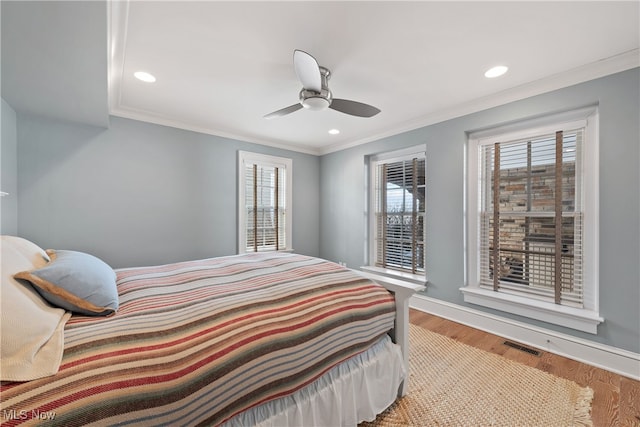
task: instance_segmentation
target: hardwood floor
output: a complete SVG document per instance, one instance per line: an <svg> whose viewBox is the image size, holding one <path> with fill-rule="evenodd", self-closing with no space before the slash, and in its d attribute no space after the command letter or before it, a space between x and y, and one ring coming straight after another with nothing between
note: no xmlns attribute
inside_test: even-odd
<svg viewBox="0 0 640 427"><path fill-rule="evenodd" d="M594 427L605 426L640 427L640 382L548 352L540 351L540 355L535 355L504 345L505 339L476 329L416 310L410 309L410 322L416 325L486 351L492 352L563 378L571 380L584 387L589 387L594 390L591 413Z"/></svg>

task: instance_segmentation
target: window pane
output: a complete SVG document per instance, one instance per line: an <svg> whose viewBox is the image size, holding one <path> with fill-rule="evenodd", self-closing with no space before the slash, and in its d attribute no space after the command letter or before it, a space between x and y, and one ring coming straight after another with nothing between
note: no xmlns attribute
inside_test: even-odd
<svg viewBox="0 0 640 427"><path fill-rule="evenodd" d="M561 296L563 303L574 304L579 301L582 292L581 271L581 203L578 190L580 185L577 159L581 149L582 130L563 132L560 145L556 145L556 134L541 137L484 146L480 153L480 165L484 178L481 184L480 245L480 282L493 289L494 273L499 275L500 288L553 299L556 286L556 263L558 258L561 262L559 269ZM498 192L498 213L499 223L494 227L495 212L493 202L495 188ZM498 247L494 248L494 232L499 229ZM556 230L556 212L560 215L561 230ZM561 193L560 204L556 207L556 192L559 187ZM495 160L499 155L499 176L495 172ZM556 165L557 157L561 161Z"/></svg>
<svg viewBox="0 0 640 427"><path fill-rule="evenodd" d="M414 273L424 271L424 222L426 182L425 177L425 159L409 159L379 164L376 170L376 204L378 211L375 217L376 254L375 259L376 265L384 267L403 270Z"/></svg>
<svg viewBox="0 0 640 427"><path fill-rule="evenodd" d="M285 169L258 165L247 165L245 183L245 203L247 215L247 250L262 249L286 249L286 241L285 190Z"/></svg>

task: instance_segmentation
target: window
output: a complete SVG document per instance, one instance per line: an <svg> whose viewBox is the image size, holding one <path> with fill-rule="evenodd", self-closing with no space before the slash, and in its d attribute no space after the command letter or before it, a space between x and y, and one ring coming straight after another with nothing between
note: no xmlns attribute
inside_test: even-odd
<svg viewBox="0 0 640 427"><path fill-rule="evenodd" d="M469 142L468 237L469 285L463 289L466 301L594 333L599 322L597 291L597 110L592 108L471 135Z"/></svg>
<svg viewBox="0 0 640 427"><path fill-rule="evenodd" d="M370 165L372 186L370 223L371 227L370 264L381 270L425 278L425 258L426 166L424 148L415 148L372 157Z"/></svg>
<svg viewBox="0 0 640 427"><path fill-rule="evenodd" d="M239 151L239 197L238 218L239 230L239 253L276 250L291 250L291 190L292 160L290 159Z"/></svg>

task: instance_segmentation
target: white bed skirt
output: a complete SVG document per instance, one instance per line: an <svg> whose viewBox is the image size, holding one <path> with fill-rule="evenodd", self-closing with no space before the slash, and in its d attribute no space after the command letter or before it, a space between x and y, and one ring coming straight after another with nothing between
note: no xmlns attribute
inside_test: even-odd
<svg viewBox="0 0 640 427"><path fill-rule="evenodd" d="M392 342L389 337L385 336L367 351L336 366L311 384L291 395L257 406L234 417L225 423L225 427L251 426L272 427L294 426L298 427L307 426L354 426L363 421L373 421L375 417L395 401L398 396L398 389L406 374L400 347Z"/></svg>

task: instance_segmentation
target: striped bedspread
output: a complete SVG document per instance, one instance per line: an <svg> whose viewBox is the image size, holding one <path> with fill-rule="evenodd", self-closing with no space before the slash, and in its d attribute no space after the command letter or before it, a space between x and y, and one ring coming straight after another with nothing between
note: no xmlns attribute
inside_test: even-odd
<svg viewBox="0 0 640 427"><path fill-rule="evenodd" d="M49 425L217 425L244 410L300 389L337 364L365 350L393 326L395 309L393 296L383 288L336 264L312 257L281 253L230 256L151 267L117 270L120 309L114 316L106 318L72 316L65 328L65 350L59 372L54 376L24 383L4 383L0 389L2 425L44 424Z"/></svg>

